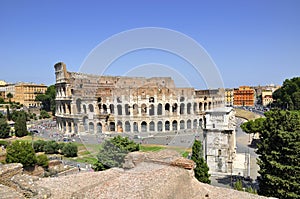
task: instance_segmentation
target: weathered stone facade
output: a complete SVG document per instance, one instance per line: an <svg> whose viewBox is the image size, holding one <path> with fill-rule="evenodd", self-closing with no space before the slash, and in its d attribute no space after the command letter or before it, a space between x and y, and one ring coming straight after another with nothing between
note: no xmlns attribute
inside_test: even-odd
<svg viewBox="0 0 300 199"><path fill-rule="evenodd" d="M64 63L60 62L55 64L56 84L56 112L58 128L65 133L70 133L87 132L91 133L112 132L158 132L175 131L187 129L197 129L203 126L203 117L206 110L224 106L224 89L206 90L196 90L193 88L177 88L173 80L169 77L159 77L147 78L137 77L103 76L94 75L72 72L68 72Z"/></svg>
<svg viewBox="0 0 300 199"><path fill-rule="evenodd" d="M232 107L225 107L223 108L219 108L212 110L208 110L205 116L204 139L204 156L209 167L211 172L231 173L233 168L233 161L235 160L236 152L236 137L235 126L236 128L235 119L235 113Z"/></svg>

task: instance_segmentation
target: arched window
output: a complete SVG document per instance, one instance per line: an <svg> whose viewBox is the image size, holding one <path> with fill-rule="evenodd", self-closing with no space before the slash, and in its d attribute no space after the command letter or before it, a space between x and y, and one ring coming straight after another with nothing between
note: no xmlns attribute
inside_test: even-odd
<svg viewBox="0 0 300 199"><path fill-rule="evenodd" d="M137 122L134 122L133 124L133 128L134 132L138 132L138 126Z"/></svg>
<svg viewBox="0 0 300 199"><path fill-rule="evenodd" d="M170 104L168 103L165 104L165 109L166 113L170 111Z"/></svg>
<svg viewBox="0 0 300 199"><path fill-rule="evenodd" d="M191 129L191 120L189 118L187 121L187 129Z"/></svg>
<svg viewBox="0 0 300 199"><path fill-rule="evenodd" d="M88 117L83 117L83 123L84 129L87 133L88 129Z"/></svg>
<svg viewBox="0 0 300 199"><path fill-rule="evenodd" d="M160 133L163 129L163 125L161 121L160 120L157 124L157 131L160 131Z"/></svg>
<svg viewBox="0 0 300 199"><path fill-rule="evenodd" d="M175 119L172 123L172 130L175 131L177 130L177 121Z"/></svg>
<svg viewBox="0 0 300 199"><path fill-rule="evenodd" d="M157 115L162 115L162 105L163 104L159 103L157 109Z"/></svg>
<svg viewBox="0 0 300 199"><path fill-rule="evenodd" d="M155 131L155 124L152 120L149 125L150 127L149 126L150 130L149 128L150 131Z"/></svg>
<svg viewBox="0 0 300 199"><path fill-rule="evenodd" d="M142 114L146 114L147 112L147 108L146 104L142 104L141 107L141 112Z"/></svg>
<svg viewBox="0 0 300 199"><path fill-rule="evenodd" d="M177 103L174 103L172 106L172 111L173 113L177 113L177 109L178 107Z"/></svg>
<svg viewBox="0 0 300 199"><path fill-rule="evenodd" d="M138 106L139 105L135 104L133 106L133 113L134 115L138 115L139 113Z"/></svg>
<svg viewBox="0 0 300 199"><path fill-rule="evenodd" d="M111 115L112 114L114 114L114 104L110 104L109 107Z"/></svg>
<svg viewBox="0 0 300 199"><path fill-rule="evenodd" d="M197 129L197 119L194 119L193 124L193 128L196 129Z"/></svg>
<svg viewBox="0 0 300 199"><path fill-rule="evenodd" d="M129 105L127 104L125 104L125 115L130 115Z"/></svg>
<svg viewBox="0 0 300 199"><path fill-rule="evenodd" d="M141 124L141 131L143 132L147 132L147 124L144 120Z"/></svg>
<svg viewBox="0 0 300 199"><path fill-rule="evenodd" d="M170 123L171 122L167 121L165 123L165 131L169 131L170 129Z"/></svg>
<svg viewBox="0 0 300 199"><path fill-rule="evenodd" d="M191 103L188 103L187 106L187 114L191 114Z"/></svg>
<svg viewBox="0 0 300 199"><path fill-rule="evenodd" d="M122 115L122 107L119 103L119 105L117 105L117 109L118 115Z"/></svg>
<svg viewBox="0 0 300 199"><path fill-rule="evenodd" d="M77 113L81 113L81 99L77 99L76 102Z"/></svg>
<svg viewBox="0 0 300 199"><path fill-rule="evenodd" d="M115 122L110 122L109 125L109 130L113 132L115 131Z"/></svg>
<svg viewBox="0 0 300 199"><path fill-rule="evenodd" d="M92 104L89 104L89 112L94 112L94 108Z"/></svg>
<svg viewBox="0 0 300 199"><path fill-rule="evenodd" d="M125 124L125 132L130 132L131 130L131 126L129 121L126 121Z"/></svg>
<svg viewBox="0 0 300 199"><path fill-rule="evenodd" d="M85 114L87 113L86 109L86 105L83 105L83 110Z"/></svg>
<svg viewBox="0 0 300 199"><path fill-rule="evenodd" d="M101 123L97 123L97 133L102 133L102 124Z"/></svg>
<svg viewBox="0 0 300 199"><path fill-rule="evenodd" d="M153 104L152 103L149 107L149 115L152 116L154 115L154 112L155 108Z"/></svg>
<svg viewBox="0 0 300 199"><path fill-rule="evenodd" d="M107 114L107 108L106 104L103 104L102 109L103 107L103 114Z"/></svg>
<svg viewBox="0 0 300 199"><path fill-rule="evenodd" d="M185 105L186 104L182 103L180 105L180 113L181 115L184 114L184 109Z"/></svg>
<svg viewBox="0 0 300 199"><path fill-rule="evenodd" d="M181 120L180 123L180 129L182 129L180 130L185 129L185 124L184 120Z"/></svg>
<svg viewBox="0 0 300 199"><path fill-rule="evenodd" d="M90 122L89 125L89 133L94 133L94 126L93 122Z"/></svg>

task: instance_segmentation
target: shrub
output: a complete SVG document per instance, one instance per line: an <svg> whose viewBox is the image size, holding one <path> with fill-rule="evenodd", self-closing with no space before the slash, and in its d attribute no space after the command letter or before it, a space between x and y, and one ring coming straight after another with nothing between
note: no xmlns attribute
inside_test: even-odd
<svg viewBox="0 0 300 199"><path fill-rule="evenodd" d="M33 145L35 152L44 152L44 146L45 146L47 142L43 140L38 140L34 142Z"/></svg>
<svg viewBox="0 0 300 199"><path fill-rule="evenodd" d="M39 154L41 155L37 155L36 159L37 157L37 165L41 166L45 168L48 168L49 163L49 159L48 158L45 154Z"/></svg>
<svg viewBox="0 0 300 199"><path fill-rule="evenodd" d="M48 141L44 146L43 151L47 154L53 154L58 153L59 146L58 143L57 143L54 141Z"/></svg>
<svg viewBox="0 0 300 199"><path fill-rule="evenodd" d="M9 163L19 163L23 164L24 167L33 166L34 166L37 161L34 150L33 149L30 143L26 142L22 142L16 141L9 145L8 145L7 149L6 162Z"/></svg>
<svg viewBox="0 0 300 199"><path fill-rule="evenodd" d="M66 143L62 149L62 154L63 152L64 156L69 157L76 157L77 155L78 149L76 145L72 143L67 143L67 145Z"/></svg>

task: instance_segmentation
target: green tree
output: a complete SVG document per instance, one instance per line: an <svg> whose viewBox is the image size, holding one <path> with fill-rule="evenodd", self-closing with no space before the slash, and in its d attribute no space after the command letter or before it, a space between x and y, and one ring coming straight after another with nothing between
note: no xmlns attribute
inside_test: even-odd
<svg viewBox="0 0 300 199"><path fill-rule="evenodd" d="M278 108L286 110L300 110L300 77L296 77L291 79L286 79L283 83L282 87L278 89L273 93L273 97L274 101L273 106L275 106Z"/></svg>
<svg viewBox="0 0 300 199"><path fill-rule="evenodd" d="M22 137L28 135L27 127L26 122L26 116L25 112L22 112L20 111L16 119L15 124L15 135L18 137Z"/></svg>
<svg viewBox="0 0 300 199"><path fill-rule="evenodd" d="M13 94L9 92L6 96L9 100L9 103L11 103L11 99L13 98Z"/></svg>
<svg viewBox="0 0 300 199"><path fill-rule="evenodd" d="M210 184L211 181L209 180L210 174L208 174L209 168L203 157L203 153L201 141L195 140L193 145L192 148L192 154L191 158L196 164L196 168L195 166L194 172L196 179L201 182Z"/></svg>
<svg viewBox="0 0 300 199"><path fill-rule="evenodd" d="M53 141L48 141L44 146L43 151L47 154L53 154L58 153L59 148L59 144L57 142Z"/></svg>
<svg viewBox="0 0 300 199"><path fill-rule="evenodd" d="M139 149L139 144L137 144L130 140L126 137L124 138L120 136L118 136L109 140L105 140L97 156L98 161L93 165L93 169L97 171L99 171L107 169L113 167L121 167L125 157L129 152L138 151Z"/></svg>
<svg viewBox="0 0 300 199"><path fill-rule="evenodd" d="M15 141L10 145L7 148L6 162L9 163L19 163L23 164L24 167L34 166L35 165L37 161L34 150L33 149L30 143L26 142Z"/></svg>
<svg viewBox="0 0 300 199"><path fill-rule="evenodd" d="M10 129L10 127L5 119L6 118L0 118L0 138L5 138L9 137Z"/></svg>
<svg viewBox="0 0 300 199"><path fill-rule="evenodd" d="M50 118L50 116L47 111L43 110L41 110L40 113L41 118L45 119L46 118Z"/></svg>
<svg viewBox="0 0 300 199"><path fill-rule="evenodd" d="M76 157L77 155L78 150L77 146L73 143L67 143L67 145L66 143L62 149L62 154L67 157Z"/></svg>
<svg viewBox="0 0 300 199"><path fill-rule="evenodd" d="M11 121L12 118L11 117L10 110L8 105L6 105L6 110L7 120L10 121Z"/></svg>
<svg viewBox="0 0 300 199"><path fill-rule="evenodd" d="M34 141L33 145L35 153L36 152L44 152L44 146L45 146L47 142L43 140L36 140L38 141Z"/></svg>
<svg viewBox="0 0 300 199"><path fill-rule="evenodd" d="M257 133L261 132L264 128L264 124L265 118L256 118L258 119L247 121L249 122L244 122L241 126L242 130L247 133L249 134L253 133Z"/></svg>
<svg viewBox="0 0 300 199"><path fill-rule="evenodd" d="M260 142L258 145L257 154L259 155L258 164L260 168L259 172L261 176L259 179L259 194L285 199L292 198L300 198L300 121L300 111L281 111L278 110L265 113L266 119L264 122L264 129L260 135Z"/></svg>
<svg viewBox="0 0 300 199"><path fill-rule="evenodd" d="M46 94L39 94L37 95L35 100L38 101L40 101L42 104L42 109L46 111L51 111L54 116L55 112L55 104L56 90L55 85L52 85L48 87L45 93Z"/></svg>

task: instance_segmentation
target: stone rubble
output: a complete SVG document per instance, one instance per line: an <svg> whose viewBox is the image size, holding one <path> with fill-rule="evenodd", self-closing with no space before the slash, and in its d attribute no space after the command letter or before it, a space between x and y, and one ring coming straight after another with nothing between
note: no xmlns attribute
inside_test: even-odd
<svg viewBox="0 0 300 199"><path fill-rule="evenodd" d="M256 195L225 188L216 187L198 182L193 175L194 162L190 160L182 158L177 152L166 150L158 152L134 152L127 155L123 168L114 168L100 172L80 172L70 175L51 178L39 178L26 175L16 171L20 169L20 165L12 165L13 169L10 170L16 175L9 175L9 165L0 165L0 198L29 198L78 199L108 198L113 199L132 198L137 199L141 198L180 199L216 199L221 198L244 199L257 199L266 197ZM2 182L10 182L5 184Z"/></svg>

